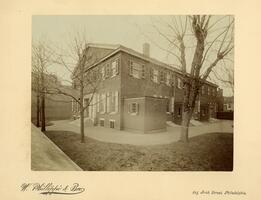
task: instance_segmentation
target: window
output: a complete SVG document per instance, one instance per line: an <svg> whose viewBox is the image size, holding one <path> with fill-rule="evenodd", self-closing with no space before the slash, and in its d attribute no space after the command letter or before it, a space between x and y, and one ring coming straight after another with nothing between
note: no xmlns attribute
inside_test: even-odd
<svg viewBox="0 0 261 200"><path fill-rule="evenodd" d="M100 121L100 126L104 127L104 123L105 125L104 121L106 121L102 118L100 118L99 123Z"/></svg>
<svg viewBox="0 0 261 200"><path fill-rule="evenodd" d="M113 92L111 93L110 104L110 111L111 113L115 113L118 112L118 91Z"/></svg>
<svg viewBox="0 0 261 200"><path fill-rule="evenodd" d="M170 111L170 107L171 105L170 100L171 99L167 98L166 111L168 114Z"/></svg>
<svg viewBox="0 0 261 200"><path fill-rule="evenodd" d="M118 73L119 61L117 58L116 60L112 62L111 69L112 73L112 77L117 75Z"/></svg>
<svg viewBox="0 0 261 200"><path fill-rule="evenodd" d="M159 81L159 71L155 69L153 69L152 76L152 81L156 83L160 82Z"/></svg>
<svg viewBox="0 0 261 200"><path fill-rule="evenodd" d="M171 84L171 79L170 81L171 78L170 73L167 73L166 76L166 83L169 87Z"/></svg>
<svg viewBox="0 0 261 200"><path fill-rule="evenodd" d="M129 61L129 75L140 79L140 78L144 78L145 76L145 66L135 62L131 61Z"/></svg>
<svg viewBox="0 0 261 200"><path fill-rule="evenodd" d="M216 96L216 90L217 89L213 88L212 93L213 96Z"/></svg>
<svg viewBox="0 0 261 200"><path fill-rule="evenodd" d="M205 93L205 86L203 85L201 89L201 94L204 95Z"/></svg>
<svg viewBox="0 0 261 200"><path fill-rule="evenodd" d="M110 120L110 128L115 128L115 120Z"/></svg>
<svg viewBox="0 0 261 200"><path fill-rule="evenodd" d="M180 90L182 87L182 81L179 77L177 80L178 80L178 84L177 86Z"/></svg>
<svg viewBox="0 0 261 200"><path fill-rule="evenodd" d="M211 88L210 87L206 87L208 88L208 94L210 97L211 93Z"/></svg>
<svg viewBox="0 0 261 200"><path fill-rule="evenodd" d="M137 115L138 113L138 103L130 103L129 106L129 112L130 114L134 114Z"/></svg>
<svg viewBox="0 0 261 200"><path fill-rule="evenodd" d="M161 83L165 82L165 72L164 71L160 71L160 81Z"/></svg>
<svg viewBox="0 0 261 200"><path fill-rule="evenodd" d="M141 76L143 78L145 78L145 65L142 65L142 69Z"/></svg>

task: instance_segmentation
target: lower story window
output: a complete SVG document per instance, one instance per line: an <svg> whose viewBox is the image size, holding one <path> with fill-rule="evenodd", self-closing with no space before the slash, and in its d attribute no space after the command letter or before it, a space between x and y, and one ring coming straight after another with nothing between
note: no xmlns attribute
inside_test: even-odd
<svg viewBox="0 0 261 200"><path fill-rule="evenodd" d="M115 120L110 120L110 128L115 128Z"/></svg>
<svg viewBox="0 0 261 200"><path fill-rule="evenodd" d="M178 116L181 116L181 107L179 107L178 110Z"/></svg>
<svg viewBox="0 0 261 200"><path fill-rule="evenodd" d="M104 128L104 119L100 119L100 126L103 126Z"/></svg>
<svg viewBox="0 0 261 200"><path fill-rule="evenodd" d="M129 106L129 113L132 114L136 114L134 115L138 114L138 103L134 102L136 103L130 103Z"/></svg>

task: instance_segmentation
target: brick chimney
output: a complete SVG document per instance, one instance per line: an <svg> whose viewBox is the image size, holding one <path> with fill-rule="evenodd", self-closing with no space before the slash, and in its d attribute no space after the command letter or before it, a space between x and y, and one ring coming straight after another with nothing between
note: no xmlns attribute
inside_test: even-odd
<svg viewBox="0 0 261 200"><path fill-rule="evenodd" d="M150 57L150 44L148 43L144 43L143 46L143 54L148 57Z"/></svg>

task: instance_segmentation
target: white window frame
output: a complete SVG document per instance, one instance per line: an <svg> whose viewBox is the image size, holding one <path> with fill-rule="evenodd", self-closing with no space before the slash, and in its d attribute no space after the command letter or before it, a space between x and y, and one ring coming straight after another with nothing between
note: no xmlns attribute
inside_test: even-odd
<svg viewBox="0 0 261 200"><path fill-rule="evenodd" d="M211 94L211 89L208 85L207 90L207 95L210 96Z"/></svg>
<svg viewBox="0 0 261 200"><path fill-rule="evenodd" d="M105 127L105 119L103 118L99 118L99 126L104 127ZM101 126L100 121L103 121L103 126Z"/></svg>
<svg viewBox="0 0 261 200"><path fill-rule="evenodd" d="M153 76L153 82L158 83L159 83L159 70L158 69L154 69L152 70Z"/></svg>
<svg viewBox="0 0 261 200"><path fill-rule="evenodd" d="M131 102L133 103L129 103L128 106L128 113L131 115L138 115L139 111L139 103L137 102ZM135 104L136 106L136 112L132 112L133 108L132 106Z"/></svg>
<svg viewBox="0 0 261 200"><path fill-rule="evenodd" d="M115 124L116 120L112 119L109 119L109 128L111 128L110 125L111 127L111 122L115 123L114 124L113 130L114 128L115 130L115 126L116 122Z"/></svg>
<svg viewBox="0 0 261 200"><path fill-rule="evenodd" d="M201 94L204 95L205 93L205 86L203 85L201 89Z"/></svg>
<svg viewBox="0 0 261 200"><path fill-rule="evenodd" d="M145 77L145 73L144 72L144 77L143 76L143 69L144 71L145 72L145 65L143 64L141 64L137 62L135 62L131 60L129 60L129 75L135 78L139 79L144 78Z"/></svg>

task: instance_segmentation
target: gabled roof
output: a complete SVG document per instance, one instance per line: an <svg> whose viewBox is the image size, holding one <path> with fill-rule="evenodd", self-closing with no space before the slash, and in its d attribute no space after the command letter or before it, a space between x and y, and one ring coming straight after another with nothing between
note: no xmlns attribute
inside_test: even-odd
<svg viewBox="0 0 261 200"><path fill-rule="evenodd" d="M118 44L109 44L95 43L88 43L86 46L97 48L111 49L114 50L118 48L119 48L120 45Z"/></svg>
<svg viewBox="0 0 261 200"><path fill-rule="evenodd" d="M90 66L89 66L87 70L94 67L110 57L121 51L126 53L144 60L154 64L157 65L164 67L177 73L182 74L181 70L171 66L170 65L153 58L150 57L131 49L119 44L114 45L110 44L103 44L93 43L89 43L89 47L104 48L109 48L113 50L113 51L109 53L104 57L95 63ZM211 82L207 81L205 81L209 84L213 86L218 87L217 85Z"/></svg>
<svg viewBox="0 0 261 200"><path fill-rule="evenodd" d="M162 66L178 73L182 73L181 72L179 69L172 67L171 66L167 64L150 57L147 56L132 49L126 47L122 45L116 44L117 45L107 44L89 43L88 45L89 47L102 48L113 49L115 50L109 53L109 54L98 61L92 65L87 69L89 69L104 61L105 60L114 55L120 51L121 51L134 56L140 58L153 64Z"/></svg>

